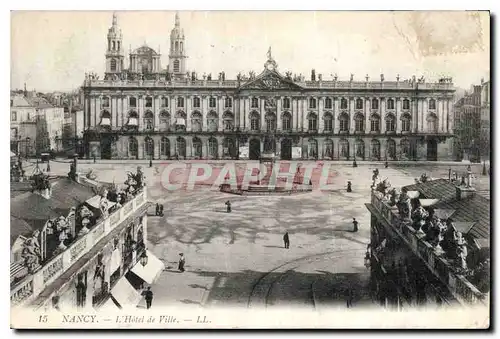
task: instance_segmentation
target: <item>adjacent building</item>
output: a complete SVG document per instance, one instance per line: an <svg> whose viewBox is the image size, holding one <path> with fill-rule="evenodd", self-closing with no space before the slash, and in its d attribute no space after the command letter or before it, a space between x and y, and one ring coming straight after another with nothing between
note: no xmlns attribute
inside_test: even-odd
<svg viewBox="0 0 500 339"><path fill-rule="evenodd" d="M490 200L476 193L472 183L472 175L469 171L462 180L447 179L425 180L402 188L401 191L393 192L382 183L378 184L372 192L371 203L366 204L371 214L371 241L367 251L366 264L371 269L371 288L374 298L385 306L403 309L417 306L422 307L441 307L461 305L487 305L489 301L490 279Z"/></svg>
<svg viewBox="0 0 500 339"><path fill-rule="evenodd" d="M482 156L490 159L491 146L490 145L491 140L490 111L490 97L491 85L490 81L485 81L481 80L481 123L482 151Z"/></svg>
<svg viewBox="0 0 500 339"><path fill-rule="evenodd" d="M76 174L76 164L72 164L69 177L50 179L40 172L34 173L32 186L22 187L25 183L16 183L11 192L11 308L30 308L46 311L54 309L62 311L93 310L105 307L117 308L136 307L140 300L142 288L147 284L152 284L163 269L163 263L146 249L148 212L147 189L141 183L140 169L134 177L138 180L128 194L111 187L93 182Z"/></svg>
<svg viewBox="0 0 500 339"><path fill-rule="evenodd" d="M288 72L281 74L269 48L263 71L259 75L252 71L247 75L238 74L236 79L227 79L223 70L213 79L211 74L200 76L195 72L187 72L187 39L181 26L180 17L176 13L174 26L170 35L168 67L162 69L160 53L145 45L129 53L127 69L122 33L115 14L107 36L106 71L102 80L95 74L87 74L83 85L84 97L84 136L87 155L105 159L115 158L126 159L256 159L271 155L284 159L318 159L341 160L349 159L382 160L421 159L434 160L451 158L453 126L453 99L454 88L450 78L441 79L436 83L427 83L424 78L389 81L382 74L375 79L354 80L353 74L347 82L334 77L328 81L312 69L310 79Z"/></svg>

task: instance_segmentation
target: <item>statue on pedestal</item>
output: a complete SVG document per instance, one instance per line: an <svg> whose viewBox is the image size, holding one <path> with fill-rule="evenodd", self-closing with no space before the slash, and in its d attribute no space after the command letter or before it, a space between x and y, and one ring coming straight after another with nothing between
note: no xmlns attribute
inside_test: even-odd
<svg viewBox="0 0 500 339"><path fill-rule="evenodd" d="M21 254L24 261L24 265L28 270L29 273L32 274L38 270L41 266L40 264L41 258L41 254L40 245L38 241L39 231L35 230L32 235L32 236L26 239L23 245L23 249Z"/></svg>

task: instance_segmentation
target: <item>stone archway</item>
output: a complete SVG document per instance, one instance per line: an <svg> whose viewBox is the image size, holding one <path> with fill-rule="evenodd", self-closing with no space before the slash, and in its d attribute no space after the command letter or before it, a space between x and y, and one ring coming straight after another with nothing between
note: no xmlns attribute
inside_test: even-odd
<svg viewBox="0 0 500 339"><path fill-rule="evenodd" d="M291 160L292 158L292 140L288 138L284 138L281 142L281 159L284 160Z"/></svg>
<svg viewBox="0 0 500 339"><path fill-rule="evenodd" d="M251 139L249 143L249 159L252 160L259 160L260 158L261 153L260 150L260 140L255 138L253 139Z"/></svg>

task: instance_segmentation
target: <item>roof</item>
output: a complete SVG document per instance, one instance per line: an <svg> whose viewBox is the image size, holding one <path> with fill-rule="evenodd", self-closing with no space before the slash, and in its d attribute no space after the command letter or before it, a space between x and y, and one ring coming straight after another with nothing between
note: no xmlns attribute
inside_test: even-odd
<svg viewBox="0 0 500 339"><path fill-rule="evenodd" d="M405 186L407 190L417 191L426 198L439 199L437 203L432 205L433 209L456 210L450 217L454 222L466 222L475 223L470 229L468 233L475 238L485 238L489 239L490 233L491 216L490 211L490 200L481 195L476 192L473 196L464 199L456 200L456 186L445 179L435 179L427 182Z"/></svg>
<svg viewBox="0 0 500 339"><path fill-rule="evenodd" d="M19 235L26 235L37 229L42 229L48 219L67 215L71 208L84 202L95 195L94 190L90 187L77 183L66 178L60 178L53 183L52 188L52 195L50 199L46 199L38 194L29 192L12 197L11 193L11 207L10 211L11 219L11 245Z"/></svg>
<svg viewBox="0 0 500 339"><path fill-rule="evenodd" d="M50 108L54 107L44 98L40 97L34 97L28 100L30 101L31 105L37 108L43 109L46 108Z"/></svg>
<svg viewBox="0 0 500 339"><path fill-rule="evenodd" d="M11 96L12 104L11 106L14 107L33 107L33 106L24 96L20 95L13 95L15 96Z"/></svg>
<svg viewBox="0 0 500 339"><path fill-rule="evenodd" d="M145 44L144 45L134 50L131 54L136 55L158 55L158 53L153 49Z"/></svg>

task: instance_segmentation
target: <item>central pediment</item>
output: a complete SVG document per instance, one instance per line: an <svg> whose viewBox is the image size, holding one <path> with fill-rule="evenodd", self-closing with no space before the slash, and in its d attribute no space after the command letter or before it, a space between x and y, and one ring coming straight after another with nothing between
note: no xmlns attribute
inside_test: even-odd
<svg viewBox="0 0 500 339"><path fill-rule="evenodd" d="M254 79L252 79L241 85L239 89L242 90L246 89L265 90L302 90L301 86L286 78L274 70L270 70L266 69L263 73Z"/></svg>

